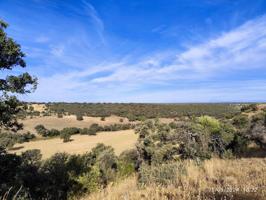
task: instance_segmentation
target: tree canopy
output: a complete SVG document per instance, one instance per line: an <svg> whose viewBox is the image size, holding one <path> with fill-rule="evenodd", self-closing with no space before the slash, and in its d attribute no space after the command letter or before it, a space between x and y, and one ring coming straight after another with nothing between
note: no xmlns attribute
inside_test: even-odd
<svg viewBox="0 0 266 200"><path fill-rule="evenodd" d="M22 51L20 45L15 41L12 38L8 37L5 31L8 25L5 21L0 20L0 68L2 72L2 76L0 76L0 128L4 128L9 129L16 131L23 126L16 121L16 115L22 108L22 103L16 98L15 94L22 94L29 93L35 90L37 85L37 78L33 77L28 73L26 72L19 75L13 75L8 73L16 67L26 68L26 63L24 59L25 55ZM7 73L9 75L3 75Z"/></svg>

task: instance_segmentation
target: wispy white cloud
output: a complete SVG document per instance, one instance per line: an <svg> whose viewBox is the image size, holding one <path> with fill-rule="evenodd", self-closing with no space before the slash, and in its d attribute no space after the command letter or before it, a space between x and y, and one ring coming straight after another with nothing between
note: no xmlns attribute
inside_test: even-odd
<svg viewBox="0 0 266 200"><path fill-rule="evenodd" d="M49 42L50 38L49 40L49 37L41 35L41 36L38 37L34 40L38 43L45 43Z"/></svg>
<svg viewBox="0 0 266 200"><path fill-rule="evenodd" d="M266 16L263 16L247 22L241 26L221 35L214 39L210 39L204 43L192 46L183 52L173 57L173 55L165 55L161 57L152 57L147 60L142 60L132 65L127 65L120 68L108 77L97 78L91 81L94 82L133 82L137 80L141 83L145 82L165 80L203 79L209 77L219 75L224 72L226 73L231 70L247 70L259 68L266 68L265 64L266 62Z"/></svg>
<svg viewBox="0 0 266 200"><path fill-rule="evenodd" d="M36 93L29 98L43 98L51 100L88 101L133 101L158 102L211 101L242 101L256 101L260 97L265 100L266 81L256 81L248 80L232 82L231 80L227 85L220 82L209 84L209 80L224 75L229 74L233 71L238 72L248 70L255 70L266 69L266 16L262 16L247 22L231 31L222 33L215 38L206 39L203 43L190 46L182 52L177 53L177 50L162 52L152 55L148 55L143 58L128 58L122 61L113 62L104 62L98 65L89 65L86 58L82 59L84 67L81 69L62 74L56 74L51 77L41 77L39 87ZM104 27L101 21L97 16L97 12L86 2L85 2L100 30L102 32ZM169 90L160 89L148 90L142 88L155 86L162 87L168 84L173 88ZM194 87L179 88L180 82L194 83ZM79 57L73 57L70 60L66 59L70 64L79 63ZM53 52L54 56L62 55L62 50L54 48ZM207 83L200 87L196 87L199 82ZM86 54L86 48L81 52Z"/></svg>
<svg viewBox="0 0 266 200"><path fill-rule="evenodd" d="M96 30L103 44L105 44L106 40L105 42L104 33L104 23L102 19L100 17L97 11L94 6L87 1L88 0L83 0L83 3L86 11L88 15L93 22L94 26L95 24Z"/></svg>

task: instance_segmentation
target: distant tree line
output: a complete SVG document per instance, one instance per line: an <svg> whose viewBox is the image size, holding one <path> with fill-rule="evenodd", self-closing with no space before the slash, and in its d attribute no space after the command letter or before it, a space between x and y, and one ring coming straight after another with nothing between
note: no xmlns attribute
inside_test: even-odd
<svg viewBox="0 0 266 200"><path fill-rule="evenodd" d="M69 114L76 115L78 120L82 120L82 116L106 117L111 115L115 115L123 117L127 117L131 121L137 121L135 120L143 121L148 118L166 117L169 118L179 117L186 116L197 116L206 115L218 117L232 116L233 115L240 112L239 106L234 104L151 104L129 103L71 103L47 103L46 105L50 111L59 114Z"/></svg>

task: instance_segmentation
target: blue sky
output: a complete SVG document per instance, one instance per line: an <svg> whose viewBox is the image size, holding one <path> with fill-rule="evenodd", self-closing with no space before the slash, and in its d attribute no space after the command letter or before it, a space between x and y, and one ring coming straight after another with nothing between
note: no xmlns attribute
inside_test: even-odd
<svg viewBox="0 0 266 200"><path fill-rule="evenodd" d="M27 71L38 77L39 81L38 89L32 94L21 96L25 101L110 102L198 102L266 101L266 0L127 0L24 0L0 0L0 17L9 23L8 34L21 44L23 50L27 55ZM25 69L17 69L16 73L21 73Z"/></svg>

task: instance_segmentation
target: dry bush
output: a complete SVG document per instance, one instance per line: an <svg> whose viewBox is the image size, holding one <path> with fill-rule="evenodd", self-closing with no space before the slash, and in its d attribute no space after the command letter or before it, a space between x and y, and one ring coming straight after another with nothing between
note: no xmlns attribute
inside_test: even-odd
<svg viewBox="0 0 266 200"><path fill-rule="evenodd" d="M266 159L257 159L254 158L250 159L225 160L217 159L205 160L201 165L196 165L194 161L185 161L184 166L187 173L179 174L178 179L179 185L170 185L166 186L154 185L148 185L143 188L138 186L136 177L132 177L114 185L110 185L105 189L99 192L93 194L83 199L84 200L93 200L104 199L113 200L128 199L132 200L147 199L159 200L166 199L177 199L181 200L200 199L214 199L218 200L222 199L243 200L254 199L261 200L266 199Z"/></svg>

